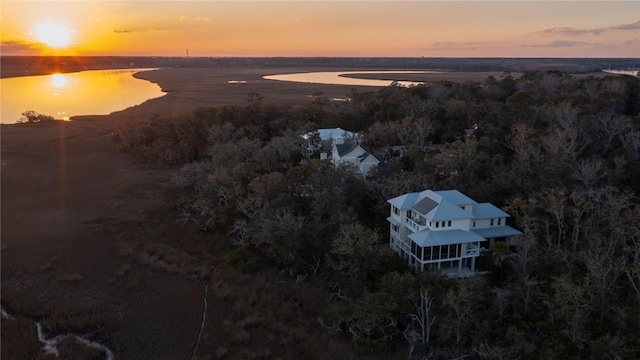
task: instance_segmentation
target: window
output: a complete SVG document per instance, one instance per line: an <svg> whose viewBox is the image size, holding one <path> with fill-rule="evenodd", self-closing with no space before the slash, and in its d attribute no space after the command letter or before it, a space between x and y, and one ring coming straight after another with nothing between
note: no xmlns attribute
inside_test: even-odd
<svg viewBox="0 0 640 360"><path fill-rule="evenodd" d="M501 225L501 220L503 219L499 218L497 220L497 225Z"/></svg>
<svg viewBox="0 0 640 360"><path fill-rule="evenodd" d="M411 253L415 256L417 257L418 255L419 246L414 242L412 240L411 245Z"/></svg>
<svg viewBox="0 0 640 360"><path fill-rule="evenodd" d="M425 247L424 250L424 259L422 260L431 260L431 256L432 248L430 247Z"/></svg>
<svg viewBox="0 0 640 360"><path fill-rule="evenodd" d="M476 221L473 221L472 227L475 228L476 226Z"/></svg>
<svg viewBox="0 0 640 360"><path fill-rule="evenodd" d="M393 212L395 215L399 215L399 209L397 207L393 206L392 208Z"/></svg>
<svg viewBox="0 0 640 360"><path fill-rule="evenodd" d="M448 221L448 226L451 227L452 225L452 221Z"/></svg>
<svg viewBox="0 0 640 360"><path fill-rule="evenodd" d="M432 255L431 259L433 260L437 260L440 259L440 246L436 246L432 247Z"/></svg>
<svg viewBox="0 0 640 360"><path fill-rule="evenodd" d="M440 259L446 259L448 254L448 245L442 245L440 248Z"/></svg>
<svg viewBox="0 0 640 360"><path fill-rule="evenodd" d="M493 226L494 224L494 219L491 219L490 222L490 226Z"/></svg>
<svg viewBox="0 0 640 360"><path fill-rule="evenodd" d="M436 222L436 228L440 228L439 227L440 222Z"/></svg>
<svg viewBox="0 0 640 360"><path fill-rule="evenodd" d="M449 245L449 250L448 257L451 258L455 258L457 253L457 249L459 245L460 244L453 244Z"/></svg>
<svg viewBox="0 0 640 360"><path fill-rule="evenodd" d="M399 232L399 227L396 225L392 225L392 230L397 233Z"/></svg>

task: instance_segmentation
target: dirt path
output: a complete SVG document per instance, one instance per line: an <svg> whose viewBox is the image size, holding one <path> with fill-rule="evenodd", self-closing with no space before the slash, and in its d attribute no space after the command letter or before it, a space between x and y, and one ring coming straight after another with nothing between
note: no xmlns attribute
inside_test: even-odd
<svg viewBox="0 0 640 360"><path fill-rule="evenodd" d="M209 286L211 282L211 277L207 282L205 286L203 298L203 303L202 318L199 329L198 334L190 359L193 359L197 351L205 324L208 305L207 297L208 297Z"/></svg>

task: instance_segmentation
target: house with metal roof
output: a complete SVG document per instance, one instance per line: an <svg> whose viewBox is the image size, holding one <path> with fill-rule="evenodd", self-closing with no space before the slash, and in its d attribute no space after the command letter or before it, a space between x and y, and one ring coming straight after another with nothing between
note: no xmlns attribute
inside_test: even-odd
<svg viewBox="0 0 640 360"><path fill-rule="evenodd" d="M387 219L390 225L390 247L408 262L413 267L420 271L429 270L438 270L447 275L455 277L469 276L475 273L476 258L480 255L481 248L486 248L498 241L503 241L510 245L515 245L515 237L523 233L505 224L510 215L490 203L478 203L457 190L445 190L439 191L425 190L421 192L407 193L388 200L391 206L390 215Z"/></svg>
<svg viewBox="0 0 640 360"><path fill-rule="evenodd" d="M340 144L334 144L332 148L331 160L334 165L339 166L345 166L355 173L360 175L366 178L372 170L384 166L385 162L384 157L382 156L371 154L368 149L356 143L348 142Z"/></svg>

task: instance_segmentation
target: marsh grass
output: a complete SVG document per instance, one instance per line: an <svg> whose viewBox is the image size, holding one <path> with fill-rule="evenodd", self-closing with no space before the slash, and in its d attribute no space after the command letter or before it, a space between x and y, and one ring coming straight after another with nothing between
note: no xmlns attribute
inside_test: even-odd
<svg viewBox="0 0 640 360"><path fill-rule="evenodd" d="M85 278L81 275L76 273L72 274L68 274L62 275L56 278L55 281L61 283L77 283L83 280Z"/></svg>
<svg viewBox="0 0 640 360"><path fill-rule="evenodd" d="M129 249L128 254L136 264L148 267L154 270L161 271L187 277L192 279L205 280L211 276L211 272L214 265L212 259L203 258L189 254L185 251L173 246L160 243L148 243L141 243Z"/></svg>
<svg viewBox="0 0 640 360"><path fill-rule="evenodd" d="M2 318L1 334L2 340L2 359L35 359L38 355L40 345L36 335L35 325L32 320L17 317L13 317L9 319Z"/></svg>

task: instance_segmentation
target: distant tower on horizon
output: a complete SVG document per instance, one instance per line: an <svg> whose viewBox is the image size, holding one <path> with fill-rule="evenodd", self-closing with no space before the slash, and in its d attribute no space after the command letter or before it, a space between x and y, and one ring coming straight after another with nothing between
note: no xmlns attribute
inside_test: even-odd
<svg viewBox="0 0 640 360"><path fill-rule="evenodd" d="M187 47L186 52L186 57L189 58L189 51Z"/></svg>

